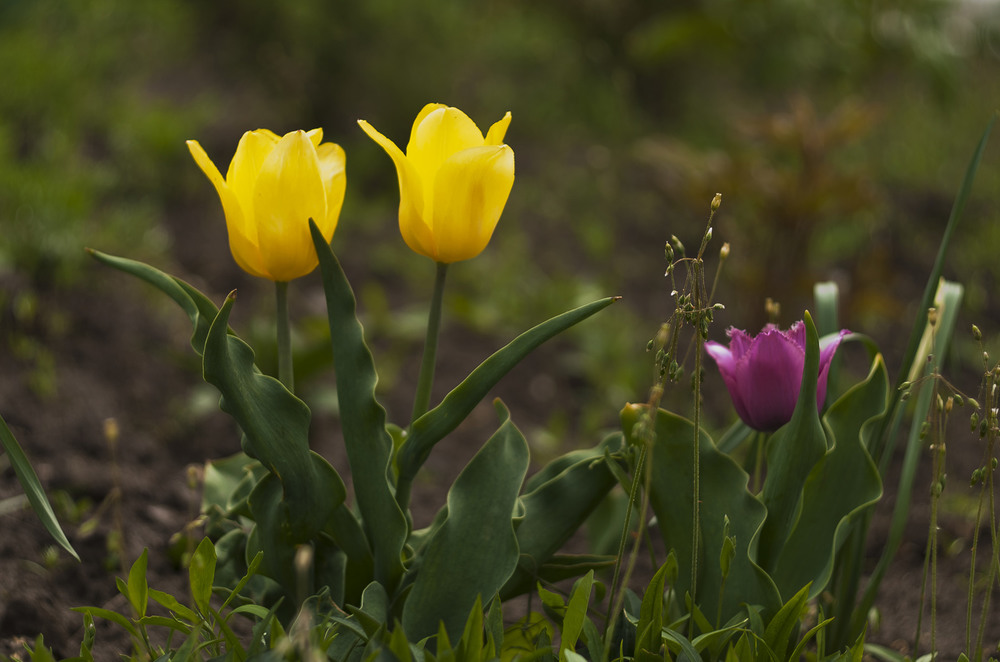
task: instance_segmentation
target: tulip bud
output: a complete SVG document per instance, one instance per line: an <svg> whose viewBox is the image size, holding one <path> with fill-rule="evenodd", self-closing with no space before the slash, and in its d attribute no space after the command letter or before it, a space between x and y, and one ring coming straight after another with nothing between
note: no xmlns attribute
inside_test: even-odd
<svg viewBox="0 0 1000 662"><path fill-rule="evenodd" d="M346 189L345 154L337 144L321 143L323 130L295 131L282 137L262 129L245 133L240 141L225 179L197 141L187 140L188 148L196 162L215 187L224 210L232 255L239 266L252 275L278 282L287 282L309 273L319 264L309 227L309 219L313 220L327 241L331 240L337 224Z"/></svg>
<svg viewBox="0 0 1000 662"><path fill-rule="evenodd" d="M774 431L790 420L798 399L805 357L806 329L802 322L797 322L785 332L769 324L755 337L735 328L729 329L730 344L728 348L716 342L705 342L705 350L716 362L738 414L747 425L759 431ZM851 332L843 330L836 339L820 350L817 390L817 406L821 407L825 399L830 365L842 338Z"/></svg>
<svg viewBox="0 0 1000 662"><path fill-rule="evenodd" d="M490 240L512 189L515 174L513 150L502 142L512 117L509 112L491 127L485 137L472 120L460 110L439 104L426 104L414 122L405 154L394 143L362 119L358 124L392 159L396 168L400 192L399 227L404 240L413 251L441 263L451 263L472 258L481 253Z"/></svg>

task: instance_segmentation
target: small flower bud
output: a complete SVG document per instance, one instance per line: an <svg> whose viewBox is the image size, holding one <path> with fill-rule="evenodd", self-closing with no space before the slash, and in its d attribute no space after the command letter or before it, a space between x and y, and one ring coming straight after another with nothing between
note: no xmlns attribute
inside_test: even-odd
<svg viewBox="0 0 1000 662"><path fill-rule="evenodd" d="M112 417L104 419L103 425L103 429L105 440L110 444L115 444L119 438L120 432L119 426L116 419Z"/></svg>
<svg viewBox="0 0 1000 662"><path fill-rule="evenodd" d="M670 243L672 244L674 249L675 249L683 255L685 254L685 252L683 244L680 240L676 235L671 235L670 239Z"/></svg>
<svg viewBox="0 0 1000 662"><path fill-rule="evenodd" d="M765 299L765 312L769 320L776 323L780 316L780 303L769 297Z"/></svg>
<svg viewBox="0 0 1000 662"><path fill-rule="evenodd" d="M719 254L720 260L726 260L730 253L730 245L728 242L724 242L720 250Z"/></svg>
<svg viewBox="0 0 1000 662"><path fill-rule="evenodd" d="M944 409L945 413L949 413L953 410L954 402L954 398L950 396L945 400Z"/></svg>
<svg viewBox="0 0 1000 662"><path fill-rule="evenodd" d="M982 339L982 334L980 330L976 324L972 324L972 333L974 340L979 341Z"/></svg>
<svg viewBox="0 0 1000 662"><path fill-rule="evenodd" d="M938 313L937 309L932 307L928 309L927 318L928 322L931 326L935 326L937 322L938 318Z"/></svg>
<svg viewBox="0 0 1000 662"><path fill-rule="evenodd" d="M713 233L713 229L711 226L707 229L704 240L706 243L710 241L712 237Z"/></svg>
<svg viewBox="0 0 1000 662"><path fill-rule="evenodd" d="M722 193L716 193L713 199L711 204L711 208L713 212L717 211L721 207Z"/></svg>

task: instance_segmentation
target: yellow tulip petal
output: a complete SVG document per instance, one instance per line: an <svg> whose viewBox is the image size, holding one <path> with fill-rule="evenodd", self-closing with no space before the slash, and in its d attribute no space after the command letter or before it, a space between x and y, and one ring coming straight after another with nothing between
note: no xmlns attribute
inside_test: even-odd
<svg viewBox="0 0 1000 662"><path fill-rule="evenodd" d="M326 219L326 194L316 150L304 131L297 131L284 135L263 163L254 190L255 222L267 272L272 280L289 281L307 274L319 263L309 233L308 219Z"/></svg>
<svg viewBox="0 0 1000 662"><path fill-rule="evenodd" d="M307 136L316 148L320 148L319 147L322 141L323 133L323 128L317 128L306 132Z"/></svg>
<svg viewBox="0 0 1000 662"><path fill-rule="evenodd" d="M427 103L421 110L412 124L410 136L408 142L408 146L414 142L415 136L418 128L425 118L431 113L439 109L446 109L449 107L439 103Z"/></svg>
<svg viewBox="0 0 1000 662"><path fill-rule="evenodd" d="M246 132L241 138L229 167L226 178L227 183L248 213L247 223L253 227L252 207L253 190L262 165L267 157L274 149L279 139L273 132L263 129Z"/></svg>
<svg viewBox="0 0 1000 662"><path fill-rule="evenodd" d="M405 155L420 175L426 196L434 190L433 178L446 160L454 154L468 148L482 146L484 142L482 133L472 120L460 110L453 108L437 108L426 115L415 129ZM425 209L425 214L430 215L430 211Z"/></svg>
<svg viewBox="0 0 1000 662"><path fill-rule="evenodd" d="M435 183L435 211L432 223L437 252L433 257L437 262L449 263L469 259L479 254L489 242L511 191L514 179L514 156L511 148L505 145L497 146L488 145L464 150L453 156L442 166Z"/></svg>
<svg viewBox="0 0 1000 662"><path fill-rule="evenodd" d="M196 163L207 176L215 188L222 203L227 226L230 248L236 262L244 270L257 277L267 277L264 272L255 236L251 237L247 230L245 215L239 201L207 154L197 141L190 140L186 143Z"/></svg>
<svg viewBox="0 0 1000 662"><path fill-rule="evenodd" d="M343 149L335 143L321 143L317 149L321 176L326 192L327 214L325 219L315 219L318 226L327 242L331 240L337 225L345 194L346 186L346 156Z"/></svg>
<svg viewBox="0 0 1000 662"><path fill-rule="evenodd" d="M508 111L502 119L492 125L485 139L485 144L490 145L500 145L504 143L504 138L512 118L511 113Z"/></svg>
<svg viewBox="0 0 1000 662"><path fill-rule="evenodd" d="M407 157L395 144L364 120L358 120L359 125L392 159L396 168L399 182L400 196L399 221L401 233L408 246L416 252L429 257L434 250L433 238L430 227L424 222L425 200L424 186L419 175Z"/></svg>

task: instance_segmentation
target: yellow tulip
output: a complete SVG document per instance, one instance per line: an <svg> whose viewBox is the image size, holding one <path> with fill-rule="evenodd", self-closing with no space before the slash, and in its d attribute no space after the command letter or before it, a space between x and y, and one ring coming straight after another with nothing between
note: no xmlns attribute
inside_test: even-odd
<svg viewBox="0 0 1000 662"><path fill-rule="evenodd" d="M396 165L400 191L399 224L402 236L411 249L440 263L451 263L475 257L486 247L501 215L514 181L514 151L502 142L512 117L509 112L490 128L485 138L473 121L460 110L440 104L427 104L415 119L405 154L394 143L363 120L359 120L360 127L387 152Z"/></svg>
<svg viewBox="0 0 1000 662"><path fill-rule="evenodd" d="M267 129L245 132L240 141L225 179L197 141L189 140L187 145L197 164L214 185L223 205L232 255L239 266L250 274L278 282L287 282L310 273L319 264L307 221L313 219L327 241L331 240L337 225L346 189L345 156L342 147L333 143L322 143L322 129L292 132L280 137Z"/></svg>

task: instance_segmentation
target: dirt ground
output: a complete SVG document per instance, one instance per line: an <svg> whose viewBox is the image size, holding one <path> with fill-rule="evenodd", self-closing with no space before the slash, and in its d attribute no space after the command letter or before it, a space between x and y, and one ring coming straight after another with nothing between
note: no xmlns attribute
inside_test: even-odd
<svg viewBox="0 0 1000 662"><path fill-rule="evenodd" d="M0 410L27 453L51 495L69 495L81 512L73 520L65 506L58 508L68 534L83 560L79 564L63 553L52 554L52 542L31 513L17 508L0 516L0 653L10 655L41 633L59 656L74 655L81 637L82 616L69 608L86 605L126 610L125 600L115 591L114 579L144 548L149 548L149 585L182 596L186 594L185 575L168 553L169 539L197 515L199 492L191 483L191 467L238 450L238 437L233 423L212 405L205 413L191 414L192 395L205 392L188 344L187 320L172 304L149 306L146 300L159 296L126 276L95 264L85 289L34 285L41 305L31 319L15 316L12 303L28 283L0 279L5 304L0 313L0 328L8 344L23 336L37 337L51 353L55 390L42 395L28 385L38 381L39 358L13 356L6 346L0 348ZM906 539L883 585L878 604L882 625L873 629L868 640L909 651L915 629L928 520L929 458L925 458ZM973 532L968 510L958 504L942 513L936 642L945 659L954 659L964 646L968 548ZM487 407L456 432L456 440L430 458L427 477L415 492L415 508L429 513L443 502L443 490L469 457L461 442L462 435L477 436L494 423ZM542 425L548 412L533 406L514 373L498 388L522 426ZM980 460L979 446L963 439L948 446L949 473L958 492ZM884 543L893 501L890 489L876 516L868 545L869 562L873 564ZM335 421L320 414L314 422L314 438L326 440L322 449L340 467L344 462L337 450ZM128 645L121 631L100 624L97 639L107 660ZM207 282L233 282L266 293L228 264L217 274L203 274ZM0 472L0 499L15 497L20 491L11 469ZM114 417L121 431L116 449L104 437L105 420ZM987 641L1000 641L1000 609L992 609ZM445 384L462 368L443 357L438 375ZM220 262L188 257L200 270ZM560 384L556 373L556 392L568 393L574 386ZM924 622L923 653L929 643L929 622ZM88 521L96 524L89 533L80 526ZM121 532L120 546L115 546L115 531ZM226 293L208 291L219 300ZM445 347L462 346L459 339Z"/></svg>

